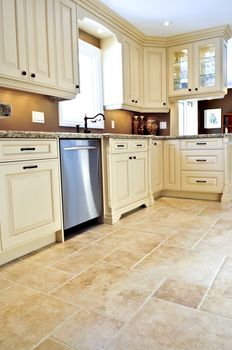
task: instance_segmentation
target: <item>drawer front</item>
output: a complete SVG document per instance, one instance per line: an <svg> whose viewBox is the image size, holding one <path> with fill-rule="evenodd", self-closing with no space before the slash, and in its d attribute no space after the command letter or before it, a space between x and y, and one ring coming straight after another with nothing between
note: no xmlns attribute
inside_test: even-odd
<svg viewBox="0 0 232 350"><path fill-rule="evenodd" d="M223 142L222 138L205 138L203 139L187 139L181 140L181 149L223 149Z"/></svg>
<svg viewBox="0 0 232 350"><path fill-rule="evenodd" d="M133 140L132 145L132 150L135 151L146 151L147 149L147 141L145 140Z"/></svg>
<svg viewBox="0 0 232 350"><path fill-rule="evenodd" d="M57 140L48 140L44 139L42 140L32 139L28 140L16 139L0 140L0 162L36 159L53 158L57 158L58 156L57 144Z"/></svg>
<svg viewBox="0 0 232 350"><path fill-rule="evenodd" d="M118 153L129 152L131 149L131 145L129 140L119 139L112 139L110 140L111 152L114 153Z"/></svg>
<svg viewBox="0 0 232 350"><path fill-rule="evenodd" d="M181 153L181 170L193 170L200 171L198 170L209 171L224 171L224 151L222 150L209 150L205 151L203 150L190 150L182 150Z"/></svg>
<svg viewBox="0 0 232 350"><path fill-rule="evenodd" d="M222 172L199 172L182 171L181 174L181 188L183 191L204 192L222 193L224 184L224 173Z"/></svg>

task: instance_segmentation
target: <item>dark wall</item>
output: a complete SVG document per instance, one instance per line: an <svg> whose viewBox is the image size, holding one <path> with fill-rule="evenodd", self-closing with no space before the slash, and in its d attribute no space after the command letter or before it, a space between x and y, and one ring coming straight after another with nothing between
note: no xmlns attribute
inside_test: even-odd
<svg viewBox="0 0 232 350"><path fill-rule="evenodd" d="M201 134L206 134L221 133L221 129L205 129L204 126L204 110L210 109L221 108L222 110L222 115L232 111L232 89L228 89L228 93L225 97L221 99L217 99L200 101L198 103L198 133Z"/></svg>

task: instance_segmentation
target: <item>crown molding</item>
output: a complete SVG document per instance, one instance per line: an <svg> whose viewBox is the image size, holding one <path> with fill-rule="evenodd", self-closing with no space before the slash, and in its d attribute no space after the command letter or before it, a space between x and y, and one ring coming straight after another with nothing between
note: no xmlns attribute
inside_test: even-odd
<svg viewBox="0 0 232 350"><path fill-rule="evenodd" d="M223 37L226 41L232 37L232 30L231 26L227 25L210 28L201 30L168 37L147 36L145 35L135 27L98 0L72 0L80 6L80 11L83 16L90 14L95 20L99 20L103 23L117 35L120 42L122 34L127 36L139 43L145 46L168 47L177 45L198 40L208 39L219 36Z"/></svg>

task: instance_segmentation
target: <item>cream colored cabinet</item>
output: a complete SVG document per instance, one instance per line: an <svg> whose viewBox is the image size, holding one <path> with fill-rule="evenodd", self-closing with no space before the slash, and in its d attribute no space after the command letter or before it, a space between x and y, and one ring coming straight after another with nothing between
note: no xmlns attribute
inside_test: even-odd
<svg viewBox="0 0 232 350"><path fill-rule="evenodd" d="M148 149L147 140L139 140L117 139L110 138L109 140L105 140L104 155L104 176L105 180L104 189L105 223L114 223L118 221L122 214L142 205L142 204L149 205L149 176L148 172L149 168Z"/></svg>
<svg viewBox="0 0 232 350"><path fill-rule="evenodd" d="M78 90L78 82L77 65L78 61L77 50L77 29L76 4L70 0L0 0L0 82L2 86L66 98L73 98L76 94ZM54 19L54 13L56 18L56 23Z"/></svg>
<svg viewBox="0 0 232 350"><path fill-rule="evenodd" d="M164 112L168 112L167 92L166 73L166 48L145 47L144 50L144 110L149 111Z"/></svg>
<svg viewBox="0 0 232 350"><path fill-rule="evenodd" d="M195 96L223 96L226 92L226 42L222 37L214 38L169 48L168 52L169 68L169 97L176 97L185 96L186 98Z"/></svg>
<svg viewBox="0 0 232 350"><path fill-rule="evenodd" d="M151 183L152 193L156 193L163 190L163 141L159 140L152 140L151 143L151 157L150 161L151 167Z"/></svg>
<svg viewBox="0 0 232 350"><path fill-rule="evenodd" d="M8 140L0 141L0 187L1 191L0 210L1 242L3 257L0 253L0 260L6 261L21 255L55 241L57 237L55 233L61 229L61 208L60 187L59 166L56 140Z"/></svg>
<svg viewBox="0 0 232 350"><path fill-rule="evenodd" d="M167 140L165 141L164 142L164 190L180 190L180 140Z"/></svg>
<svg viewBox="0 0 232 350"><path fill-rule="evenodd" d="M128 106L132 108L136 109L143 106L143 51L142 46L134 42L130 38L123 37L122 46L122 52L123 74L123 103Z"/></svg>

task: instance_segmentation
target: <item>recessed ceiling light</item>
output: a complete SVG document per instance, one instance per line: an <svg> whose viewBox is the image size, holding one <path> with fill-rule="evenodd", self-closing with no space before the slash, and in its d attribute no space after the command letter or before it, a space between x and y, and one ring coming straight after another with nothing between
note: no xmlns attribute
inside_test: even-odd
<svg viewBox="0 0 232 350"><path fill-rule="evenodd" d="M102 34L103 32L103 31L100 27L97 31L97 33Z"/></svg>
<svg viewBox="0 0 232 350"><path fill-rule="evenodd" d="M166 21L163 22L164 26L170 26L171 23L170 22L166 20Z"/></svg>

